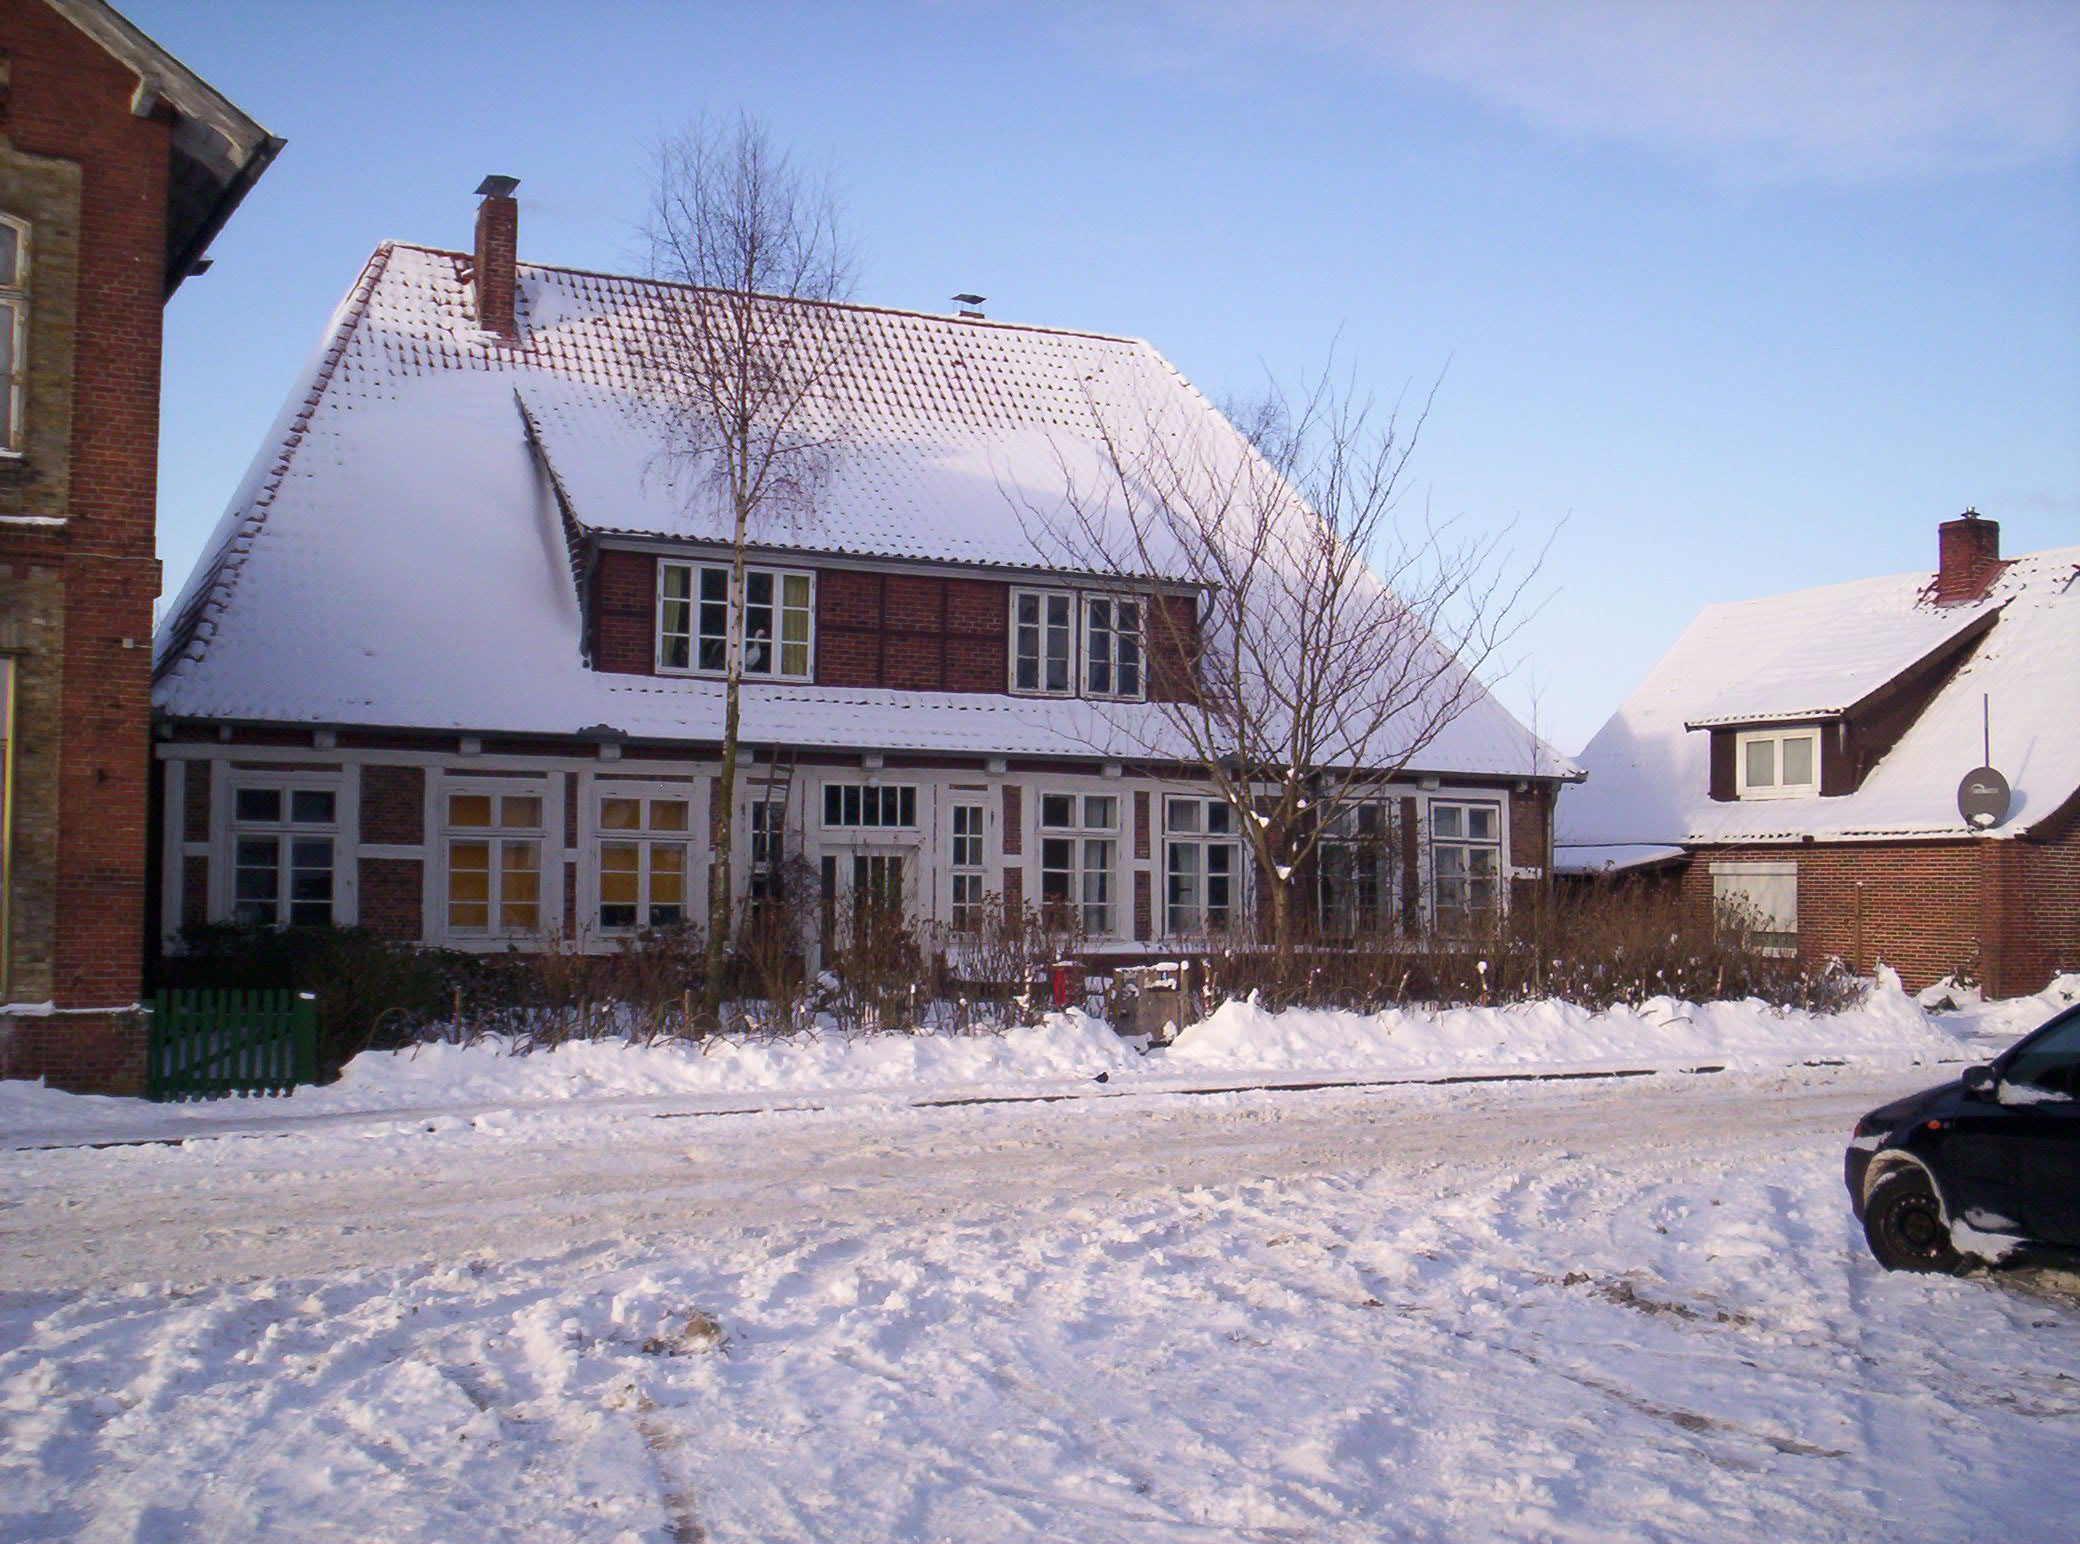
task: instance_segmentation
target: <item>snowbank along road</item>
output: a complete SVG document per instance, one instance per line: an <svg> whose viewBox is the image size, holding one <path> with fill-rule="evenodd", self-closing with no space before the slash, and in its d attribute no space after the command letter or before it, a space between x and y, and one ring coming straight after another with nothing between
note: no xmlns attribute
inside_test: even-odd
<svg viewBox="0 0 2080 1544"><path fill-rule="evenodd" d="M0 1539L685 1540L2068 1539L2080 1514L2080 1314L2056 1282L1887 1278L1865 1255L1839 1183L1841 1145L1856 1115L1930 1075L1803 1068L1795 1073L671 1120L570 1108L346 1123L291 1136L0 1155Z"/></svg>

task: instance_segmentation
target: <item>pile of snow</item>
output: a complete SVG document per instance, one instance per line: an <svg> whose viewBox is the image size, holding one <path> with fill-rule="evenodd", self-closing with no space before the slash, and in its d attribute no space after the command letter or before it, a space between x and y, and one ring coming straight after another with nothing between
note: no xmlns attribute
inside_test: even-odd
<svg viewBox="0 0 2080 1544"><path fill-rule="evenodd" d="M1826 1061L1901 1067L1985 1059L2080 994L2080 977L2065 977L2035 997L1932 1016L1903 991L1895 973L1885 970L1858 1006L1829 1016L1776 1008L1757 1000L1697 1004L1661 997L1637 1007L1597 1011L1554 1000L1487 1008L1269 1011L1252 1000L1227 1002L1164 1050L1145 1054L1102 1022L1075 1010L1001 1033L841 1035L829 1031L767 1041L691 1043L592 1040L521 1054L494 1039L359 1055L335 1083L288 1096L161 1106L67 1094L32 1083L0 1081L0 1145L182 1138L396 1113L423 1115L559 1106L707 1109L838 1103L905 1104L941 1099L1243 1088L1261 1083L1769 1067Z"/></svg>
<svg viewBox="0 0 2080 1544"><path fill-rule="evenodd" d="M1961 1050L1957 1037L1937 1026L1904 990L1896 973L1883 966L1864 1002L1847 1011L1825 1015L1777 1008L1755 999L1697 1004L1661 996L1636 1007L1593 1010L1555 999L1492 1008L1268 1011L1253 1001L1230 1000L1206 1020L1183 1031L1167 1053L1172 1063L1222 1070L1303 1068L1373 1073L1700 1065L1758 1067L1812 1059L1909 1061L1955 1059Z"/></svg>
<svg viewBox="0 0 2080 1544"><path fill-rule="evenodd" d="M1991 1055L2040 1026L2056 1013L2080 1002L2080 973L2070 973L2054 978L2043 990L2033 995L1982 1002L1975 987L1969 995L1951 994L1949 1000L1957 1005L1934 1016L1952 1034Z"/></svg>
<svg viewBox="0 0 2080 1544"><path fill-rule="evenodd" d="M909 1091L1017 1080L1086 1080L1138 1060L1136 1052L1101 1022L1073 1009L1031 1026L980 1034L875 1034L852 1037L817 1031L783 1039L711 1042L708 1049L673 1040L646 1045L616 1040L579 1041L525 1055L509 1055L502 1044L430 1045L405 1052L366 1054L350 1062L338 1084L300 1094L341 1108L382 1109L423 1104L431 1098L520 1102L559 1099L706 1093Z"/></svg>

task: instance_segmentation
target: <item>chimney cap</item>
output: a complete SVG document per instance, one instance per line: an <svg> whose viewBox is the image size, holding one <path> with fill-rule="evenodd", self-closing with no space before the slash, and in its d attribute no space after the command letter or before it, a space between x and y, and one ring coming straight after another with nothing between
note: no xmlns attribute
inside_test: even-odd
<svg viewBox="0 0 2080 1544"><path fill-rule="evenodd" d="M486 175L474 192L479 196L493 198L509 198L519 184L520 178L498 175Z"/></svg>
<svg viewBox="0 0 2080 1544"><path fill-rule="evenodd" d="M971 293L961 293L951 297L954 301L963 305L973 306L983 304L987 297Z"/></svg>

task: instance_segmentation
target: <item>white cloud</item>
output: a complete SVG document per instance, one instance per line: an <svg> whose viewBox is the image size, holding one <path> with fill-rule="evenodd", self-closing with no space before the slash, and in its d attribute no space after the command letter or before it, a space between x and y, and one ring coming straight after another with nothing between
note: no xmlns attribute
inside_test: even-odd
<svg viewBox="0 0 2080 1544"><path fill-rule="evenodd" d="M1222 49L1276 41L1439 82L1544 128L1700 153L1736 174L1890 180L2022 166L2072 154L2080 139L2080 5L2070 0L1539 0L1239 0L1222 6L1173 0L1168 19Z"/></svg>

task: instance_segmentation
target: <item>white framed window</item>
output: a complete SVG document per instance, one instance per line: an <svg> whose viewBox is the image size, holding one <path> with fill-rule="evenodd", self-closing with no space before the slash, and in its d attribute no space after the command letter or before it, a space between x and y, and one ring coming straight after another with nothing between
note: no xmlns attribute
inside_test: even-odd
<svg viewBox="0 0 2080 1544"><path fill-rule="evenodd" d="M1499 802L1434 800L1429 804L1434 920L1445 931L1468 932L1485 925L1498 914L1501 904L1501 807Z"/></svg>
<svg viewBox="0 0 2080 1544"><path fill-rule="evenodd" d="M1119 799L1113 795L1042 793L1039 802L1041 902L1074 918L1085 935L1107 937L1113 932L1114 895L1113 869L1117 846Z"/></svg>
<svg viewBox="0 0 2080 1544"><path fill-rule="evenodd" d="M1048 695L1073 695L1075 688L1073 674L1075 620L1074 597L1069 591L1014 589L1011 594L1013 640L1011 690L1020 693Z"/></svg>
<svg viewBox="0 0 2080 1544"><path fill-rule="evenodd" d="M1223 799L1193 796L1164 798L1164 932L1171 937L1219 931L1229 928L1240 915L1242 862L1232 806Z"/></svg>
<svg viewBox="0 0 2080 1544"><path fill-rule="evenodd" d="M1083 677L1085 694L1089 697L1139 701L1145 693L1142 606L1136 599L1092 595L1084 597Z"/></svg>
<svg viewBox="0 0 2080 1544"><path fill-rule="evenodd" d="M597 885L596 923L602 932L614 933L677 926L688 916L691 813L691 795L677 788L667 792L615 787L598 794L595 849Z"/></svg>
<svg viewBox="0 0 2080 1544"><path fill-rule="evenodd" d="M1742 732L1736 736L1736 793L1742 799L1792 798L1813 796L1818 793L1820 753L1819 732L1815 729Z"/></svg>
<svg viewBox="0 0 2080 1544"><path fill-rule="evenodd" d="M540 784L487 783L448 786L444 792L444 845L447 931L459 937L502 937L537 934L542 926L541 855L545 829L545 796Z"/></svg>
<svg viewBox="0 0 2080 1544"><path fill-rule="evenodd" d="M1381 799L1346 804L1330 818L1318 848L1319 906L1323 929L1332 936L1353 936L1377 932L1383 925L1392 927L1398 912L1400 861L1400 825L1395 802Z"/></svg>
<svg viewBox="0 0 2080 1544"><path fill-rule="evenodd" d="M824 786L824 825L826 829L889 829L914 830L917 826L917 790L914 784L890 785L843 783L829 783Z"/></svg>
<svg viewBox="0 0 2080 1544"><path fill-rule="evenodd" d="M951 890L950 923L957 930L973 929L979 921L985 894L985 808L981 803L955 802L950 806L950 862Z"/></svg>
<svg viewBox="0 0 2080 1544"><path fill-rule="evenodd" d="M781 891L785 855L785 804L779 800L758 796L748 806L749 841L748 852L748 895L754 906L774 899Z"/></svg>
<svg viewBox="0 0 2080 1544"><path fill-rule="evenodd" d="M657 664L660 671L711 674L726 673L730 566L664 560L658 567L658 623ZM812 572L748 566L744 576L744 629L742 669L745 677L807 681L812 675L814 620L814 576Z"/></svg>
<svg viewBox="0 0 2080 1544"><path fill-rule="evenodd" d="M31 247L31 226L16 217L0 214L0 453L19 454L24 445Z"/></svg>
<svg viewBox="0 0 2080 1544"><path fill-rule="evenodd" d="M268 927L323 925L333 921L339 785L292 778L256 778L240 776L231 791L232 917L239 924Z"/></svg>
<svg viewBox="0 0 2080 1544"><path fill-rule="evenodd" d="M1798 884L1795 860L1743 862L1715 861L1710 864L1715 915L1719 925L1744 935L1749 943L1767 954L1783 957L1796 955L1798 943Z"/></svg>

